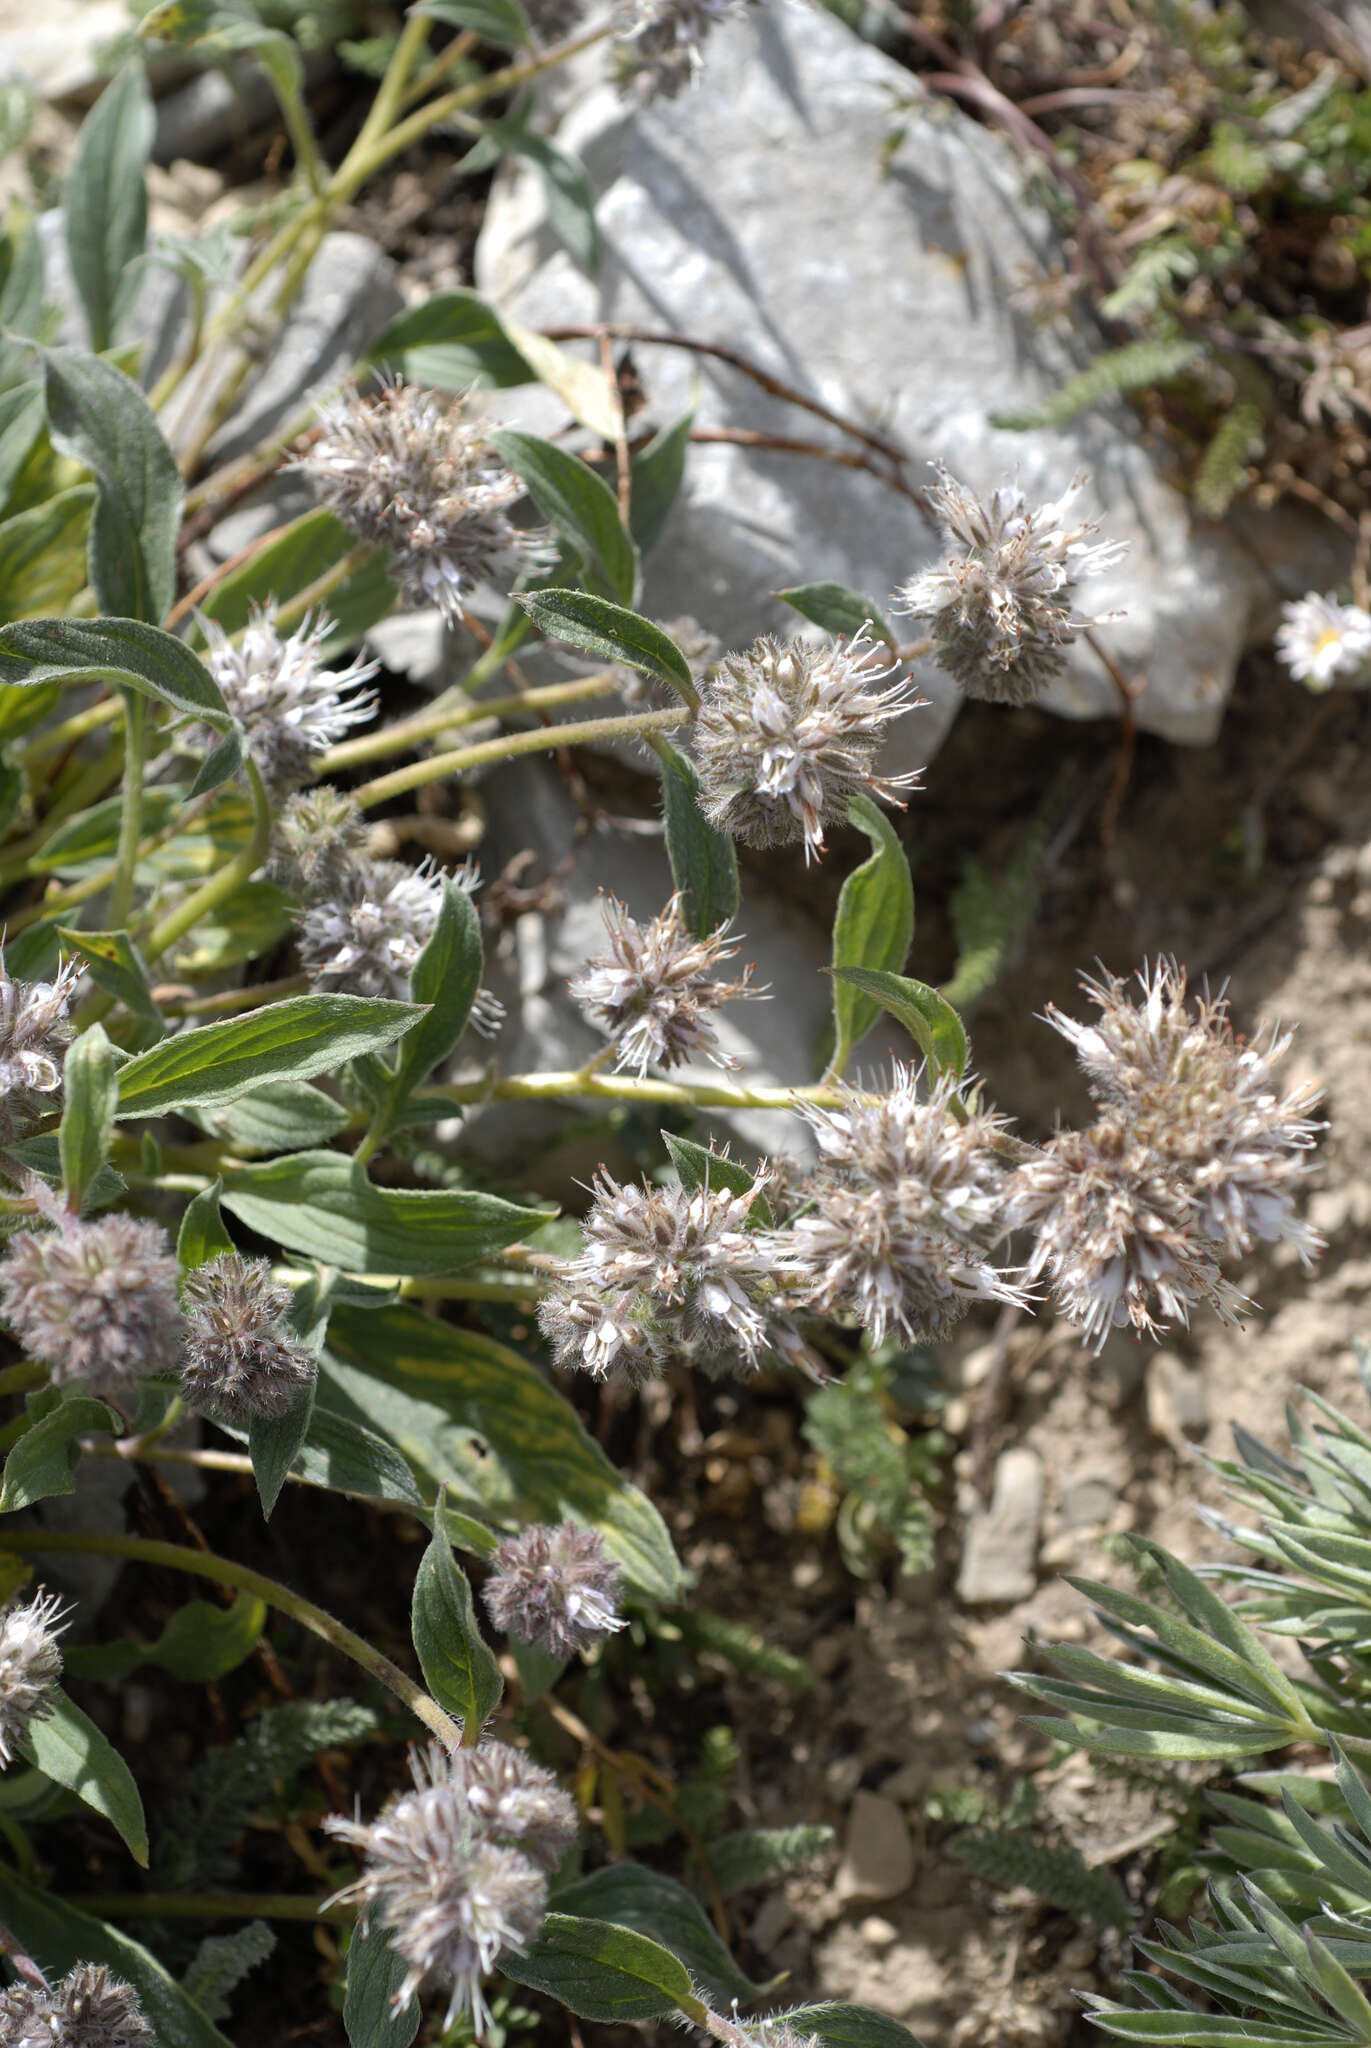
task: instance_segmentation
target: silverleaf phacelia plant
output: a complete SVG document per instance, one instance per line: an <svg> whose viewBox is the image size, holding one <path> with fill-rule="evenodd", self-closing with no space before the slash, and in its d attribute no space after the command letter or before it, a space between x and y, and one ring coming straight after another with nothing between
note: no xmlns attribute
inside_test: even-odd
<svg viewBox="0 0 1371 2048"><path fill-rule="evenodd" d="M940 480L931 496L951 553L875 599L824 581L786 592L806 624L725 645L709 618L660 624L639 610L642 561L689 459L690 421L638 440L634 385L607 329L579 356L459 290L410 304L330 388L234 462L214 455L331 227L378 172L428 135L460 133L474 163L532 150L559 194L559 229L591 253L578 173L525 120L540 75L597 46L637 102L690 87L730 0L649 0L584 23L550 0L529 29L518 6L407 12L342 161L326 163L279 30L261 27L295 168L224 284L194 273L193 314L145 392L126 310L148 255L143 180L151 114L136 62L109 83L79 143L65 198L67 250L92 347L49 345L40 238L5 229L5 435L38 437L0 481L6 583L0 640L0 1386L0 1763L16 1773L0 1836L0 2042L28 2048L212 2047L240 1975L270 1949L260 1929L213 1935L188 1968L177 1929L189 1919L328 1917L331 1931L287 2001L302 2033L340 2024L354 2048L450 2026L491 2031L503 1978L594 2020L680 2018L730 2048L897 2048L896 2023L846 2007L718 2012L700 1973L745 1986L720 1947L729 1885L804 1861L787 1831L721 1830L675 1782L665 1716L639 1740L645 1686L688 1663L687 1575L660 1511L606 1456L622 1383L736 1380L701 1401L779 1397L1003 1312L1062 1314L1096 1347L1117 1329L1156 1338L1205 1308L1236 1321L1265 1247L1317 1256L1300 1201L1320 1131L1317 1086L1280 1078L1290 1033L1236 1034L1226 1005L1168 960L1083 982L1091 1017L1047 1013L1077 1054L1094 1109L1085 1126L1011 1130L947 997L907 974L915 900L898 813L919 803L917 661L931 658L969 697L1023 706L1095 647L1077 587L1119 563L1067 476L1053 505ZM600 845L626 849L602 896L603 934L561 960L570 1002L604 1041L579 1065L525 1053L561 1028L539 964L581 850L550 874L468 860L489 816L527 800L493 769L543 753ZM1359 607L1313 596L1288 610L1280 655L1312 688L1364 680L1371 637ZM828 1044L776 1075L809 909L833 901ZM63 1651L71 1559L146 1575L119 1606L138 1638ZM444 684L417 706L367 637L393 607L430 610L446 638ZM144 1661L174 1682L147 1688L157 1770L131 1769L105 1731L121 1721L99 1687ZM215 521L286 468L315 503L232 552ZM168 2L139 33L220 53L227 18ZM794 875L793 957L784 965L762 901L748 914L757 866ZM771 1116L775 1155L746 1167L695 1115ZM629 759L651 768L631 838L598 790ZM533 1112L507 1154L463 1121L491 1103ZM562 411L548 439L505 423L524 383ZM908 1058L853 1065L881 1011L908 1033ZM318 1804L290 1779L313 1764L337 1811L308 1839ZM569 1129L589 1156L580 1190L552 1146ZM267 1574L258 1514L280 1518L281 1579ZM623 1854L650 1806L654 1869ZM919 620L927 638L900 646L882 614ZM827 427L870 453L871 433L825 411ZM77 1871L84 1906L43 1888Z"/></svg>

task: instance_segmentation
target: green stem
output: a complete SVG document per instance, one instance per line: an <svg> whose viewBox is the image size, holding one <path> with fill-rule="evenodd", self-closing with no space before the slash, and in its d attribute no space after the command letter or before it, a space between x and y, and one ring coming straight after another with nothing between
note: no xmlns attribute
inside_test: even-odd
<svg viewBox="0 0 1371 2048"><path fill-rule="evenodd" d="M21 742L15 749L16 756L27 766L38 760L63 751L81 737L120 716L123 708L122 698L114 693L54 726L46 727L26 742Z"/></svg>
<svg viewBox="0 0 1371 2048"><path fill-rule="evenodd" d="M130 689L126 692L123 797L115 879L110 893L109 920L111 930L121 930L127 925L132 907L142 822L142 803L146 766L147 700L140 691Z"/></svg>
<svg viewBox="0 0 1371 2048"><path fill-rule="evenodd" d="M49 1376L45 1368L28 1360L22 1360L0 1371L0 1395L29 1392L45 1384Z"/></svg>
<svg viewBox="0 0 1371 2048"><path fill-rule="evenodd" d="M199 921L235 893L260 867L268 854L272 824L271 805L256 766L249 756L244 761L253 800L253 832L247 847L164 918L149 933L142 949L144 960L149 966Z"/></svg>
<svg viewBox="0 0 1371 2048"><path fill-rule="evenodd" d="M674 729L689 721L690 713L684 708L540 727L526 732L502 735L490 741L418 761L365 784L354 793L359 806L366 809L415 788L473 768L532 753Z"/></svg>
<svg viewBox="0 0 1371 2048"><path fill-rule="evenodd" d="M0 1552L17 1555L86 1554L119 1557L200 1577L256 1596L270 1607L302 1625L380 1682L453 1752L461 1745L461 1728L435 1701L387 1658L321 1608L272 1579L232 1560L185 1546L133 1537L58 1530L18 1531L0 1528Z"/></svg>
<svg viewBox="0 0 1371 2048"><path fill-rule="evenodd" d="M144 1893L80 1894L69 1897L69 1904L76 1909L106 1920L145 1915L161 1918L255 1918L298 1921L324 1920L347 1924L355 1918L355 1909L344 1904L330 1904L326 1899L290 1894L205 1894L148 1892Z"/></svg>
<svg viewBox="0 0 1371 2048"><path fill-rule="evenodd" d="M378 137L390 127L400 109L415 65L425 49L431 25L430 19L417 11L408 15L370 108L353 146L354 151L369 150Z"/></svg>
<svg viewBox="0 0 1371 2048"><path fill-rule="evenodd" d="M792 1110L802 1103L838 1108L844 1098L840 1092L825 1084L778 1088L756 1088L668 1081L651 1078L575 1070L509 1077L494 1077L426 1087L415 1100L421 1102L437 1100L458 1104L504 1101L563 1099L570 1097L698 1108Z"/></svg>
<svg viewBox="0 0 1371 2048"><path fill-rule="evenodd" d="M321 777L396 754L442 733L491 717L508 717L522 710L546 710L611 694L618 688L613 670L606 670L592 675L487 700L458 700L445 709L440 705L418 715L328 749L315 763L315 773Z"/></svg>

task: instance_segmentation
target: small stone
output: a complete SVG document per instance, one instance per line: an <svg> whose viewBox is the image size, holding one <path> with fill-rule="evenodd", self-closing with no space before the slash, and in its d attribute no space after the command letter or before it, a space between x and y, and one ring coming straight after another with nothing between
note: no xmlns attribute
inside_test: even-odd
<svg viewBox="0 0 1371 2048"><path fill-rule="evenodd" d="M901 1804L912 1804L920 1800L929 1782L929 1769L926 1763L920 1760L912 1760L898 1769L881 1783L880 1792L882 1797Z"/></svg>
<svg viewBox="0 0 1371 2048"><path fill-rule="evenodd" d="M1154 1435L1176 1446L1203 1437L1208 1429L1209 1415L1207 1396L1202 1374L1173 1352L1164 1350L1154 1355L1146 1372L1146 1403L1148 1422Z"/></svg>
<svg viewBox="0 0 1371 2048"><path fill-rule="evenodd" d="M1036 1587L1035 1561L1043 1513L1043 1480L1040 1460L1034 1451L1021 1447L1006 1451L997 1459L991 1505L973 1510L967 1521L957 1589L959 1600L968 1605L1006 1604L1029 1597Z"/></svg>
<svg viewBox="0 0 1371 2048"><path fill-rule="evenodd" d="M759 1909L751 1925L751 1940L760 1954L769 1955L794 1923L794 1914L789 1902L782 1892L770 1894Z"/></svg>
<svg viewBox="0 0 1371 2048"><path fill-rule="evenodd" d="M879 1915L870 1915L861 1922L859 1932L867 1946L877 1951L883 1951L891 1947L899 1938L899 1931L890 1921Z"/></svg>
<svg viewBox="0 0 1371 2048"><path fill-rule="evenodd" d="M850 1809L843 1854L836 1878L836 1897L845 1904L887 1901L906 1891L913 1882L915 1862L912 1836L902 1810L891 1800L864 1790L857 1790Z"/></svg>
<svg viewBox="0 0 1371 2048"><path fill-rule="evenodd" d="M1063 1525L1068 1529L1079 1529L1106 1522L1112 1513L1117 1499L1115 1486L1108 1477L1098 1473L1086 1472L1064 1483L1060 1495L1060 1512Z"/></svg>

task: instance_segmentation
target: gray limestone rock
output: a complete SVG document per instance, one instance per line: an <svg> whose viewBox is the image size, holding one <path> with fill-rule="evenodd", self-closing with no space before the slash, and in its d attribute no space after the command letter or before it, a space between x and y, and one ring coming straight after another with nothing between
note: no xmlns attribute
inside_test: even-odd
<svg viewBox="0 0 1371 2048"><path fill-rule="evenodd" d="M1035 1452L1023 1446L1004 1451L996 1463L990 1507L975 1510L967 1520L957 1591L959 1599L968 1606L1005 1604L1029 1597L1036 1587L1035 1563L1043 1513L1043 1479L1041 1463Z"/></svg>
<svg viewBox="0 0 1371 2048"><path fill-rule="evenodd" d="M913 1840L903 1812L894 1801L865 1790L856 1791L849 1814L843 1853L835 1881L836 1896L844 1904L878 1903L897 1897L908 1889L914 1879L915 1859Z"/></svg>
<svg viewBox="0 0 1371 2048"><path fill-rule="evenodd" d="M1082 587L1092 611L1127 610L1107 639L1126 672L1147 671L1140 723L1176 741L1212 739L1245 642L1269 628L1273 602L1340 573L1322 528L1294 515L1217 528L1194 520L1123 404L1083 416L1064 429L1017 434L990 425L994 412L1030 409L1087 361L1099 338L1038 317L1033 287L1051 277L1061 254L1046 211L1024 195L1022 167L1001 139L922 91L910 74L816 5L783 0L712 35L699 89L642 112L592 81L561 120L556 140L586 165L605 251L594 282L555 243L541 181L521 166L497 179L478 254L478 285L528 327L613 321L734 346L786 382L904 448L915 485L936 456L978 491L1015 476L1032 499L1055 499L1080 469L1091 474L1088 507L1108 535L1131 542L1124 565ZM913 504L864 473L795 455L718 444L692 448L685 491L647 568L644 610L664 619L691 612L732 645L794 620L771 593L793 583L836 579L885 604L892 590L943 552ZM679 350L638 345L634 352L659 424L694 408L699 427L748 428L854 445L723 364ZM904 723L887 748L891 767L930 756L956 709L953 687L927 662L918 671L933 708ZM1088 649L1078 646L1049 706L1069 716L1113 715L1115 690ZM522 390L490 401L531 421Z"/></svg>

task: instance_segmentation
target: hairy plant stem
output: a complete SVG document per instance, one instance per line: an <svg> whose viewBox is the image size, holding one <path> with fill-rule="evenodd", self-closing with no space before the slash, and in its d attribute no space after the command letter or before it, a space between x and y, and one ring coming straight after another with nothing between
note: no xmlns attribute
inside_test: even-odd
<svg viewBox="0 0 1371 2048"><path fill-rule="evenodd" d="M348 206L377 171L455 114L512 91L610 35L613 23L605 22L434 99L380 132L377 112L388 125L403 101L404 88L429 26L422 16L409 16L368 120L337 171L272 237L247 268L235 291L205 326L200 353L214 342L231 337L241 326L260 284L310 241L310 257L333 217ZM162 405L194 367L198 357L187 352L151 395L155 407ZM279 318L287 311L308 267L308 259L291 269L272 309ZM225 383L241 384L251 361L246 352ZM201 435L191 455L197 460L208 438ZM193 465L183 456L183 469Z"/></svg>
<svg viewBox="0 0 1371 2048"><path fill-rule="evenodd" d="M0 1552L21 1556L51 1554L83 1554L119 1557L197 1576L253 1595L318 1636L382 1684L452 1751L460 1746L462 1731L437 1703L387 1658L321 1608L277 1581L218 1554L157 1540L74 1531L18 1531L4 1529L0 1531Z"/></svg>
<svg viewBox="0 0 1371 2048"><path fill-rule="evenodd" d="M691 713L682 709L641 713L537 728L531 731L505 735L480 744L418 761L365 784L354 793L359 806L368 808L420 786L472 768L531 753L670 730L688 722Z"/></svg>
<svg viewBox="0 0 1371 2048"><path fill-rule="evenodd" d="M253 831L248 845L238 855L152 928L143 945L143 959L150 966L177 940L226 900L254 874L268 856L272 824L271 805L256 766L249 755L244 762L253 801Z"/></svg>
<svg viewBox="0 0 1371 2048"><path fill-rule="evenodd" d="M701 1108L789 1110L802 1103L838 1108L844 1096L832 1086L823 1084L776 1088L750 1088L719 1083L696 1083L580 1070L503 1077L495 1074L474 1081L432 1085L423 1089L418 1099L470 1104L491 1101L544 1100L571 1097Z"/></svg>
<svg viewBox="0 0 1371 2048"><path fill-rule="evenodd" d="M109 899L109 920L111 929L119 930L127 925L133 901L135 877L141 834L147 739L147 701L141 692L130 689L125 694L125 736L122 807L115 876Z"/></svg>
<svg viewBox="0 0 1371 2048"><path fill-rule="evenodd" d="M211 1894L146 1892L78 1895L70 1896L71 1907L103 1919L118 1919L129 1917L190 1918L254 1918L307 1921L326 1920L348 1925L355 1919L355 1907L330 1903L326 1898L289 1894Z"/></svg>
<svg viewBox="0 0 1371 2048"><path fill-rule="evenodd" d="M611 694L617 687L612 669L490 700L473 700L461 695L445 705L441 702L423 713L352 740L339 743L318 757L314 765L316 775L322 777L398 753L447 731L491 717L508 717L522 710L542 711Z"/></svg>

